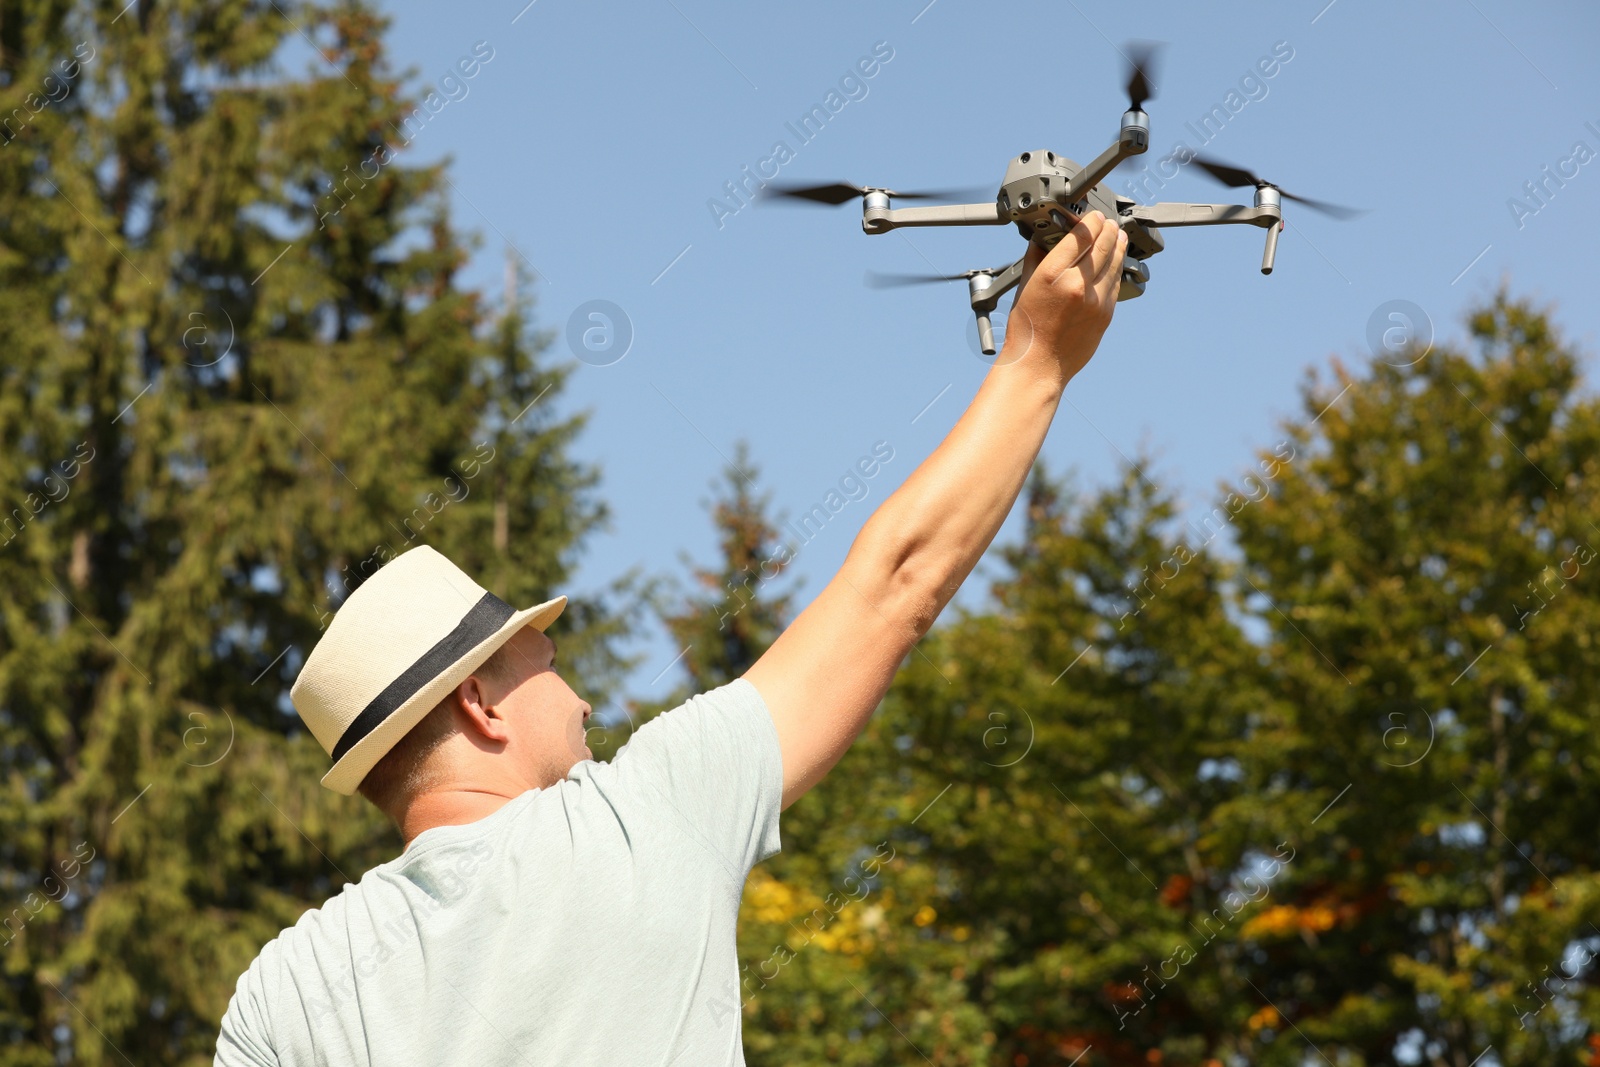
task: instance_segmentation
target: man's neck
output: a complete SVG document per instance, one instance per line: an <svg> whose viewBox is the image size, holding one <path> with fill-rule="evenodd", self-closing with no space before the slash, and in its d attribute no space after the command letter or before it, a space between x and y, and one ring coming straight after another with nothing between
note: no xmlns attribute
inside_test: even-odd
<svg viewBox="0 0 1600 1067"><path fill-rule="evenodd" d="M398 823L407 849L421 833L438 826L466 825L480 820L497 811L520 793L501 788L481 788L462 787L430 791L414 798L404 811Z"/></svg>

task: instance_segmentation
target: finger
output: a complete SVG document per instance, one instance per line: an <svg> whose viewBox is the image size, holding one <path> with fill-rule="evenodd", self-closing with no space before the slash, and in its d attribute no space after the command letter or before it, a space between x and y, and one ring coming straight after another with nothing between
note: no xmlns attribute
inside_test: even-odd
<svg viewBox="0 0 1600 1067"><path fill-rule="evenodd" d="M1080 263L1084 256L1092 250L1095 241L1104 227L1106 220L1100 212L1094 211L1078 220L1057 244L1043 264L1047 276L1053 279Z"/></svg>
<svg viewBox="0 0 1600 1067"><path fill-rule="evenodd" d="M1112 258L1122 231L1108 220L1099 233L1090 257L1091 263L1085 265L1090 278L1096 280L1104 271Z"/></svg>
<svg viewBox="0 0 1600 1067"><path fill-rule="evenodd" d="M1125 261L1127 246L1127 233L1118 227L1114 248L1108 255L1100 273L1092 283L1102 301L1109 300L1114 301L1121 282L1122 267Z"/></svg>
<svg viewBox="0 0 1600 1067"><path fill-rule="evenodd" d="M1035 271L1049 254L1035 242L1030 241L1024 257L1021 275L1013 296L1013 307L1020 298Z"/></svg>
<svg viewBox="0 0 1600 1067"><path fill-rule="evenodd" d="M1093 264L1093 271L1090 275L1090 285L1097 285L1104 275L1110 271L1114 260L1119 260L1126 236L1120 228L1109 224L1100 234L1092 254Z"/></svg>
<svg viewBox="0 0 1600 1067"><path fill-rule="evenodd" d="M1036 268L1048 255L1048 251L1036 242L1030 241L1024 258L1025 262L1024 269L1029 270Z"/></svg>
<svg viewBox="0 0 1600 1067"><path fill-rule="evenodd" d="M1112 224L1097 212L1093 212L1085 221L1093 217L1098 221L1093 242L1072 266L1070 275L1065 273L1056 280L1070 279L1069 284L1088 290L1092 287L1114 248L1118 227Z"/></svg>
<svg viewBox="0 0 1600 1067"><path fill-rule="evenodd" d="M1079 225L1074 227L1075 231L1082 230L1087 238L1087 244L1083 251L1069 264L1073 267L1082 267L1094 253L1096 243L1109 226L1105 216L1100 211L1093 211L1079 221Z"/></svg>
<svg viewBox="0 0 1600 1067"><path fill-rule="evenodd" d="M1029 241L1024 258L1023 273L1024 282L1045 261L1050 252L1036 242Z"/></svg>

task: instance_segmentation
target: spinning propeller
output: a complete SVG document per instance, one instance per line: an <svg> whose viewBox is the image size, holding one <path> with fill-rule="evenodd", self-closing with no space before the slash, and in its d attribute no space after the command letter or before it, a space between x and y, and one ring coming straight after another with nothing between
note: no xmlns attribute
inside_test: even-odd
<svg viewBox="0 0 1600 1067"><path fill-rule="evenodd" d="M900 200L961 200L987 191L987 187L972 187L960 189L901 192L885 189L861 187L850 183L837 182L817 185L792 185L784 183L769 184L762 192L763 196L785 199L796 199L831 205L840 205L871 193L880 193Z"/></svg>
<svg viewBox="0 0 1600 1067"><path fill-rule="evenodd" d="M998 275L1005 271L1006 267L988 269L979 269L953 274L909 273L886 273L868 270L865 276L865 284L872 289L893 288L924 284L933 284L959 280L970 279L977 275Z"/></svg>
<svg viewBox="0 0 1600 1067"><path fill-rule="evenodd" d="M1136 41L1131 43L1124 55L1128 61L1129 73L1127 88L1129 99L1129 110L1142 111L1145 100L1155 98L1157 87L1152 78L1157 66L1157 60L1162 44L1149 41Z"/></svg>
<svg viewBox="0 0 1600 1067"><path fill-rule="evenodd" d="M1241 187L1268 188L1276 190L1282 198L1294 201L1322 213L1341 220L1354 218L1366 213L1363 210L1311 199L1294 194L1243 169L1195 155L1190 160L1223 185L1237 188Z"/></svg>

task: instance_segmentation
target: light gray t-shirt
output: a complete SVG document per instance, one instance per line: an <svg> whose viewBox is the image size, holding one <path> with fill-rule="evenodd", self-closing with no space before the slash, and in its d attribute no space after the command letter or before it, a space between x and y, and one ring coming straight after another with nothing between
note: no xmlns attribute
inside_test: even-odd
<svg viewBox="0 0 1600 1067"><path fill-rule="evenodd" d="M315 1065L581 1065L743 1065L736 923L743 884L752 865L778 851L783 771L776 731L762 697L741 679L692 699L642 726L611 763L581 762L556 786L523 794L476 823L425 830L401 857L380 865L267 944L240 980L222 1023L215 1063L224 1067L309 1067Z"/></svg>

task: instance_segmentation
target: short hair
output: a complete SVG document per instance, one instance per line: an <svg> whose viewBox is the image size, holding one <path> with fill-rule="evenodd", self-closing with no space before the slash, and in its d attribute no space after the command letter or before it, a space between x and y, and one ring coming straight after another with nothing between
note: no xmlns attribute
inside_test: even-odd
<svg viewBox="0 0 1600 1067"><path fill-rule="evenodd" d="M449 693L397 742L374 766L357 787L360 794L396 821L400 804L418 791L436 784L437 771L429 765L432 754L455 733L455 689ZM522 677L521 665L513 660L507 640L470 674L484 680L509 686L515 685Z"/></svg>

